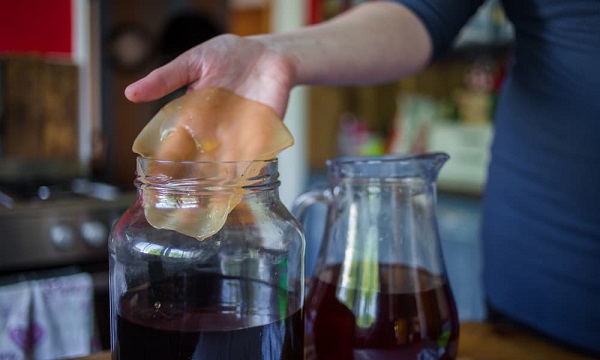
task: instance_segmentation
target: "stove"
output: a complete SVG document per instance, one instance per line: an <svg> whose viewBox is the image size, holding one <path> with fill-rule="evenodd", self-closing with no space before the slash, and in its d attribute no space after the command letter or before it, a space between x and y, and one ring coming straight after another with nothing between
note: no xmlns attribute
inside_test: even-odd
<svg viewBox="0 0 600 360"><path fill-rule="evenodd" d="M97 262L107 262L107 247L108 235L113 224L120 216L135 200L135 193L121 193L118 189L106 184L77 180L68 186L64 184L36 185L0 186L0 228L2 232L0 243L0 275L8 272L37 270L50 267Z"/></svg>
<svg viewBox="0 0 600 360"><path fill-rule="evenodd" d="M85 180L75 180L69 183L0 185L0 286L26 280L52 277L80 272L88 273L92 277L94 289L94 307L100 345L101 349L108 349L110 345L109 302L108 283L108 239L111 228L123 213L136 199L136 192L123 192L112 186L102 183L96 183Z"/></svg>

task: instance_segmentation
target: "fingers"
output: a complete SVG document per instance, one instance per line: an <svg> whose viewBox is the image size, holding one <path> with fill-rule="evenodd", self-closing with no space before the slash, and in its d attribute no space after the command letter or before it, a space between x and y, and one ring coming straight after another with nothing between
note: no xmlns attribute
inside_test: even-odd
<svg viewBox="0 0 600 360"><path fill-rule="evenodd" d="M185 53L169 63L156 69L145 77L129 85L125 90L125 95L127 99L135 103L156 100L190 83L191 76L194 72L188 60L189 54Z"/></svg>

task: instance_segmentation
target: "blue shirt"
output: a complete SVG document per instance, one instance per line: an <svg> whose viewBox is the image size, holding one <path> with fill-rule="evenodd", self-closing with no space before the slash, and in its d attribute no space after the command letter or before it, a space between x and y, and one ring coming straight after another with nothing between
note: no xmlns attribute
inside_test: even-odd
<svg viewBox="0 0 600 360"><path fill-rule="evenodd" d="M504 0L503 4L508 17L515 26L516 36L512 61L501 94L495 119L495 136L491 150L492 155L484 198L482 230L485 296L491 305L512 318L574 345L594 351L600 351L600 0ZM434 53L437 57L449 48L455 35L483 1L476 0L396 0L410 7L426 26L434 44Z"/></svg>

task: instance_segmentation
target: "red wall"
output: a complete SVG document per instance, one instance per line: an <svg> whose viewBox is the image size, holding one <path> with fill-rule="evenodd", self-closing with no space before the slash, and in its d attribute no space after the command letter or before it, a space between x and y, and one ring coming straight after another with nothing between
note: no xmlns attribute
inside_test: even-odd
<svg viewBox="0 0 600 360"><path fill-rule="evenodd" d="M16 53L31 52L44 54L55 53L70 55L73 49L72 38L72 0L0 0L0 53Z"/></svg>

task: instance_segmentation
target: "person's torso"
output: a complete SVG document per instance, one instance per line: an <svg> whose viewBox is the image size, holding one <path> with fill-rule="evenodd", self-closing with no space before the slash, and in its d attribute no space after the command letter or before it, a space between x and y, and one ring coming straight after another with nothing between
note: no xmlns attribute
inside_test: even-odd
<svg viewBox="0 0 600 360"><path fill-rule="evenodd" d="M600 352L600 308L596 306L600 292L600 176L600 97L597 92L600 87L600 0L504 0L506 13L515 26L516 36L514 55L499 101L495 122L495 135L484 203L483 237L486 292L489 301L506 313L547 333L577 345Z"/></svg>

